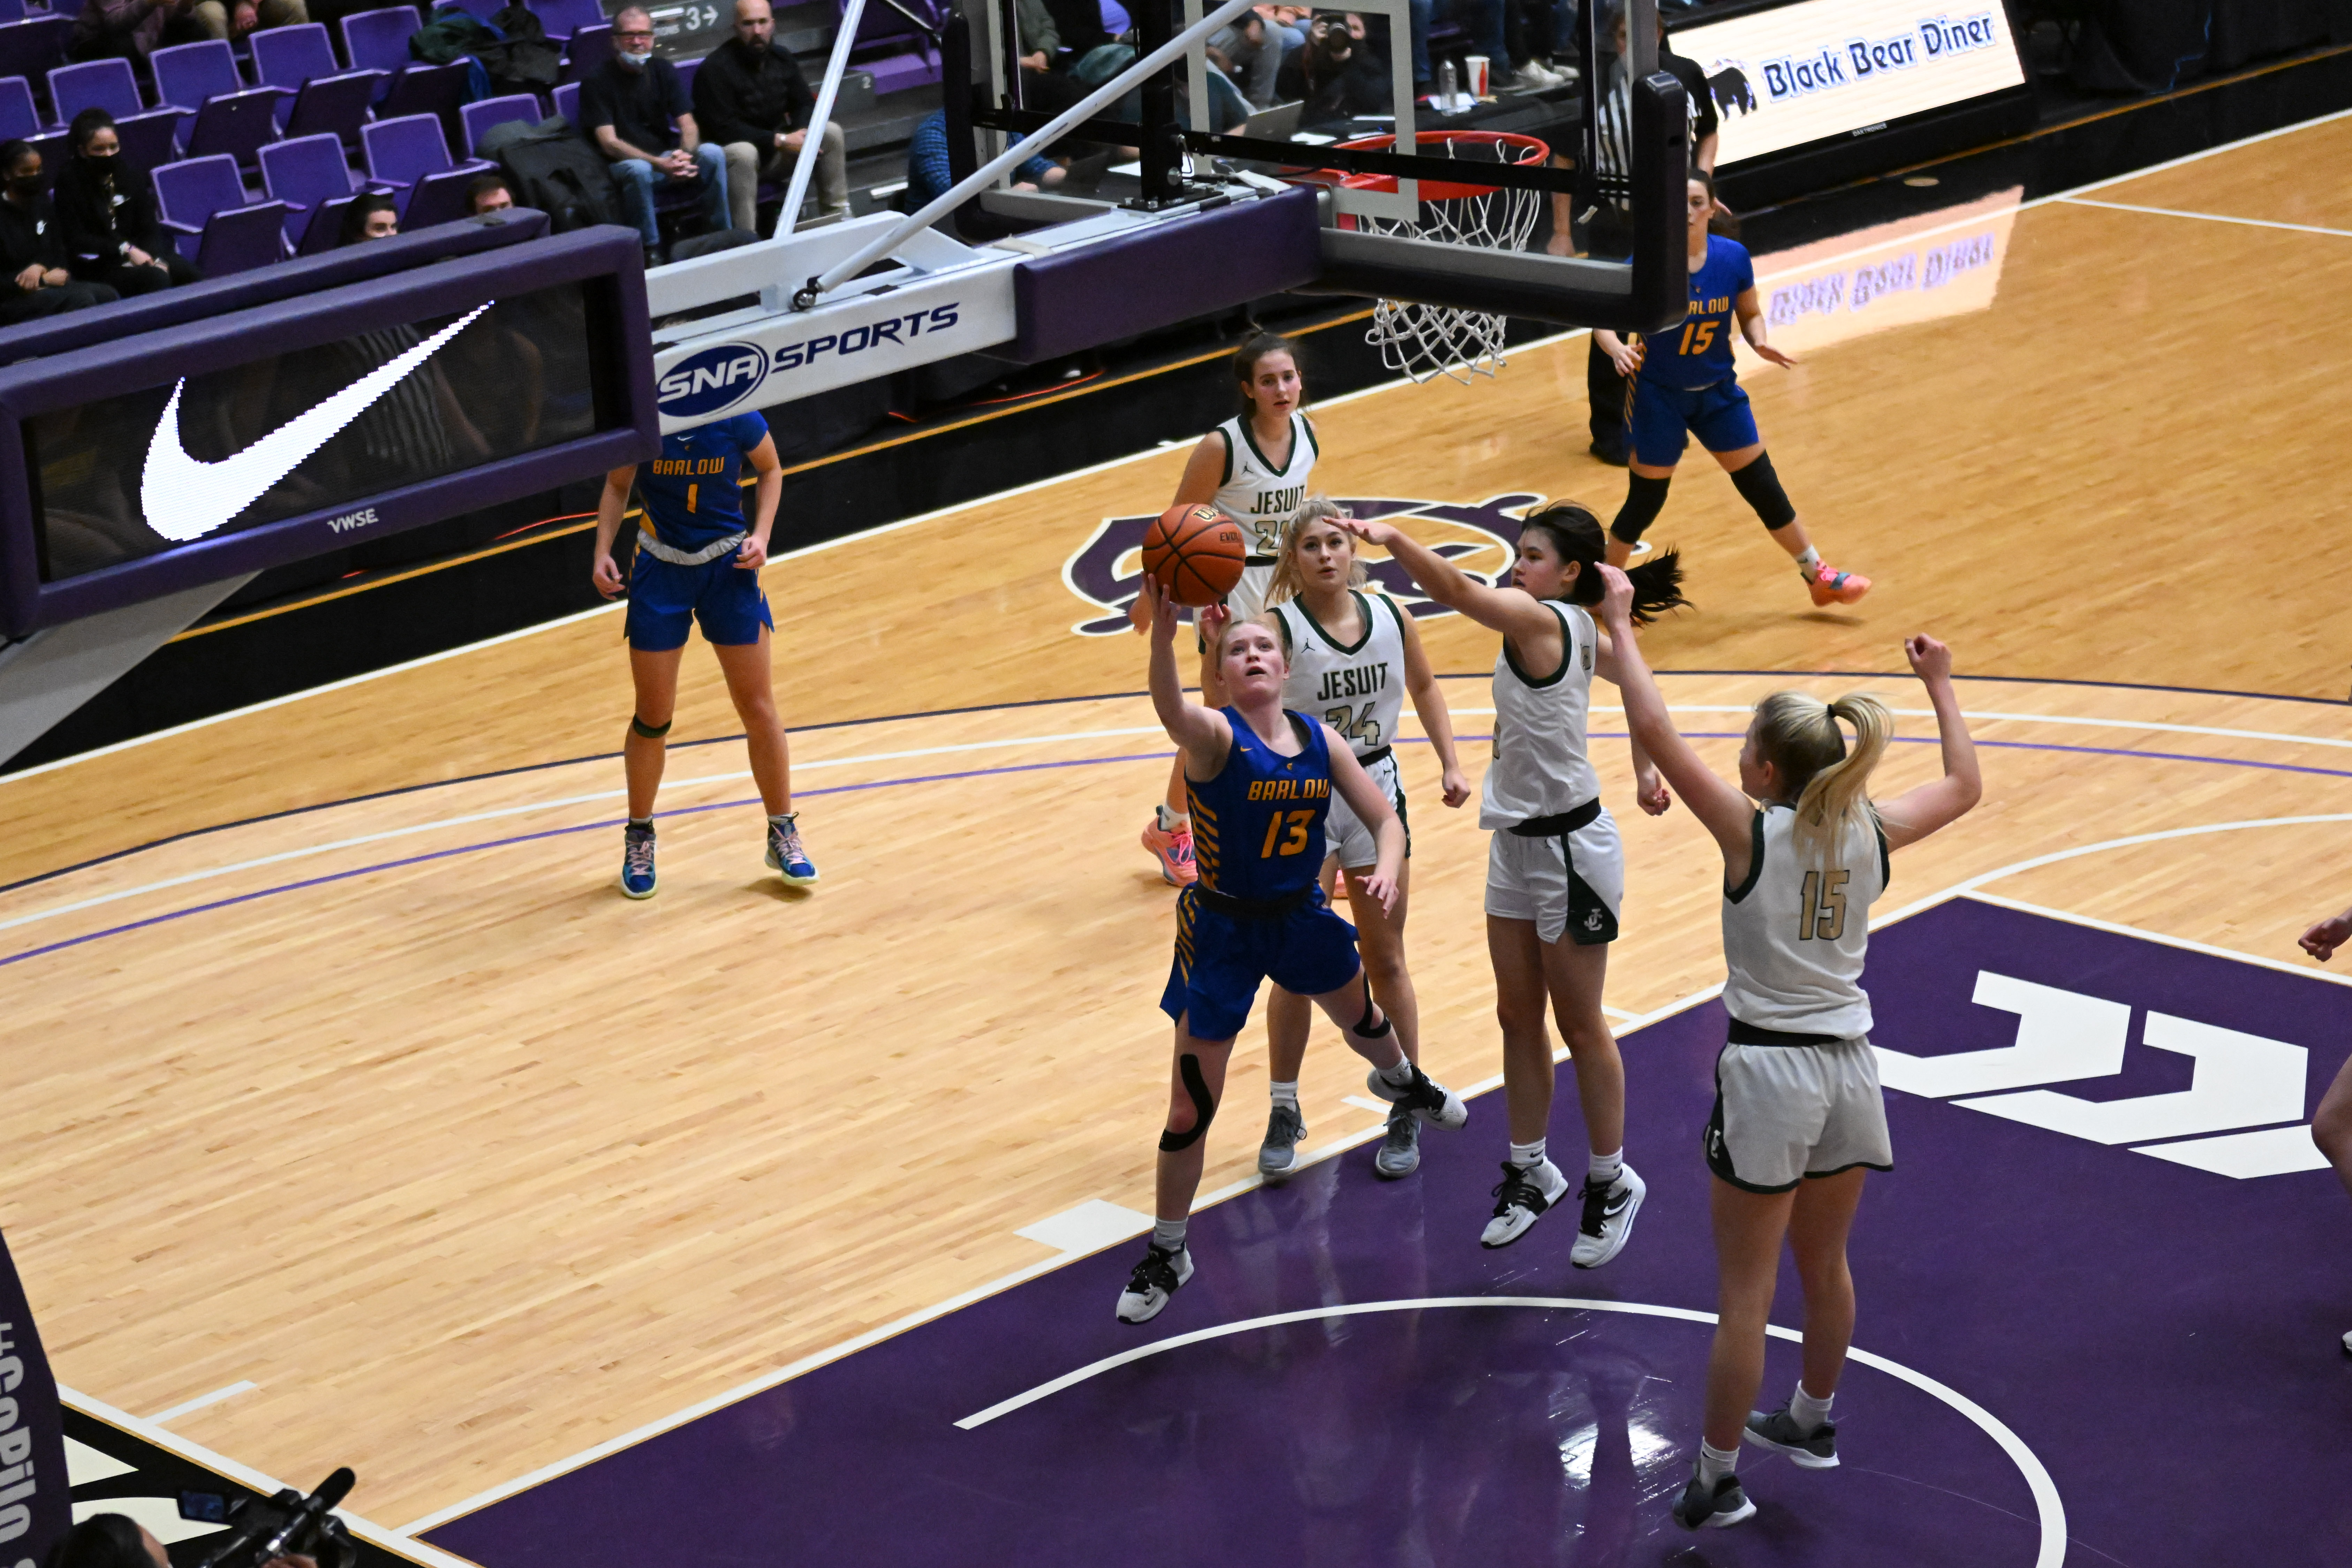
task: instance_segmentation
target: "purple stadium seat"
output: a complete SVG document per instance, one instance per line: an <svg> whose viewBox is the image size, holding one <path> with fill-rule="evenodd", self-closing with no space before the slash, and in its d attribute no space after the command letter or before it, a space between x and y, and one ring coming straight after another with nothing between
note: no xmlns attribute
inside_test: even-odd
<svg viewBox="0 0 2352 1568"><path fill-rule="evenodd" d="M583 79L613 53L610 24L582 26L573 32L567 46L560 77L562 81L574 82Z"/></svg>
<svg viewBox="0 0 2352 1568"><path fill-rule="evenodd" d="M561 115L577 130L581 127L579 101L581 89L578 81L562 83L554 89L552 97L556 112Z"/></svg>
<svg viewBox="0 0 2352 1568"><path fill-rule="evenodd" d="M1114 39L1123 36L1133 25L1129 13L1119 4L1119 0L1098 0L1098 12L1104 30Z"/></svg>
<svg viewBox="0 0 2352 1568"><path fill-rule="evenodd" d="M875 91L879 94L928 85L941 79L940 59L928 36L905 16L887 5L869 4L863 14L853 50L858 68L872 73ZM941 10L926 0L909 0L909 9L929 16L936 26L944 18ZM844 0L835 0L836 17L846 9Z"/></svg>
<svg viewBox="0 0 2352 1568"><path fill-rule="evenodd" d="M354 180L340 139L320 134L274 143L260 149L259 159L265 191L284 206L285 238L299 254L308 255L333 247L342 211L362 183Z"/></svg>
<svg viewBox="0 0 2352 1568"><path fill-rule="evenodd" d="M0 24L21 22L26 19L27 13L24 0L0 0Z"/></svg>
<svg viewBox="0 0 2352 1568"><path fill-rule="evenodd" d="M544 117L542 106L535 95L516 94L492 98L463 105L460 113L464 146L468 156L473 156L481 136L497 124L518 121L535 123Z"/></svg>
<svg viewBox="0 0 2352 1568"><path fill-rule="evenodd" d="M581 27L604 26L608 22L599 0L525 0L529 9L539 17L545 34L551 40L568 41Z"/></svg>
<svg viewBox="0 0 2352 1568"><path fill-rule="evenodd" d="M407 42L422 25L414 6L397 5L346 15L340 21L349 68L384 70L387 85L414 63Z"/></svg>
<svg viewBox="0 0 2352 1568"><path fill-rule="evenodd" d="M437 0L440 5L453 5L483 22L488 23L505 5L506 0Z"/></svg>
<svg viewBox="0 0 2352 1568"><path fill-rule="evenodd" d="M0 140L33 137L44 129L37 111L29 83L21 78L0 79Z"/></svg>
<svg viewBox="0 0 2352 1568"><path fill-rule="evenodd" d="M225 153L249 163L260 145L278 138L276 110L287 89L274 86L246 88L229 44L221 40L207 40L156 49L151 57L160 104L186 111L192 118L180 126L179 140L185 155L198 158Z"/></svg>
<svg viewBox="0 0 2352 1568"><path fill-rule="evenodd" d="M280 100L275 113L281 133L290 137L330 132L353 142L370 107L384 85L384 74L371 70L346 72L336 59L324 25L307 24L258 30L251 36L252 55L260 84L293 89L297 95Z"/></svg>
<svg viewBox="0 0 2352 1568"><path fill-rule="evenodd" d="M374 121L362 129L362 142L373 181L392 187L404 229L455 220L465 216L465 188L476 175L493 167L486 162L469 158L453 166L438 120L428 114Z"/></svg>
<svg viewBox="0 0 2352 1568"><path fill-rule="evenodd" d="M674 62L674 68L679 79L681 86L690 103L694 80L701 60L697 58Z"/></svg>
<svg viewBox="0 0 2352 1568"><path fill-rule="evenodd" d="M441 122L446 143L461 142L463 132L459 111L470 95L470 61L461 58L446 65L415 64L395 79L377 104L374 112L379 121L429 113Z"/></svg>
<svg viewBox="0 0 2352 1568"><path fill-rule="evenodd" d="M51 14L0 26L0 76L20 76L33 80L62 62L74 23L73 16Z"/></svg>
<svg viewBox="0 0 2352 1568"><path fill-rule="evenodd" d="M114 58L61 67L49 73L50 96L58 113L57 128L62 130L86 108L102 108L114 116L123 155L135 167L150 171L177 156L175 134L184 111L172 106L148 111L141 98L129 61Z"/></svg>
<svg viewBox="0 0 2352 1568"><path fill-rule="evenodd" d="M154 178L163 224L176 236L181 251L209 277L218 277L273 263L282 258L284 205L277 200L249 203L235 158L223 154L184 160L155 170Z"/></svg>

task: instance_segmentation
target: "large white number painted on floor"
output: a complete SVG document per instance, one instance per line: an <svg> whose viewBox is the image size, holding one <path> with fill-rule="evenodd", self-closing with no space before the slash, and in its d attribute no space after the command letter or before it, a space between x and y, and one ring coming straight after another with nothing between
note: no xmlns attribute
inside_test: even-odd
<svg viewBox="0 0 2352 1568"><path fill-rule="evenodd" d="M2241 1178L2324 1167L2306 1126L2265 1125L2300 1121L2305 1111L2308 1053L2305 1047L2150 1010L2142 1027L2141 1043L2195 1059L2189 1089L2100 1102L2035 1086L2117 1075L2123 1069L2131 1008L2123 1004L1980 970L1972 994L1975 1004L2019 1016L2015 1045L1926 1058L1875 1047L1883 1082L1891 1089L1941 1099L1971 1110L2111 1146L2161 1139L2193 1140L2136 1149L2137 1152ZM2249 1126L2264 1131L2198 1138Z"/></svg>

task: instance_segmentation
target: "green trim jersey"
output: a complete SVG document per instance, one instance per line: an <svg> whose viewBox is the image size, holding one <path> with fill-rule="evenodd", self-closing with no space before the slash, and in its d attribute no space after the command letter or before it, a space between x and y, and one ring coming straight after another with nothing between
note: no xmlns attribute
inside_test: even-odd
<svg viewBox="0 0 2352 1568"><path fill-rule="evenodd" d="M1869 998L1861 986L1871 906L1885 891L1889 877L1888 847L1873 813L1866 821L1847 821L1826 871L1818 862L1801 863L1793 836L1795 812L1775 803L1753 816L1753 858L1747 881L1738 889L1725 888L1721 920L1727 975L1722 1000L1731 1018L1757 1028L1851 1039L1868 1035L1873 1020Z"/></svg>
<svg viewBox="0 0 2352 1568"><path fill-rule="evenodd" d="M1564 639L1559 668L1538 678L1521 669L1507 638L1498 653L1492 681L1495 713L1493 758L1482 782L1480 826L1494 831L1530 820L1565 814L1599 797L1598 777L1586 753L1587 712L1597 647L1597 630L1590 615L1582 608L1548 599L1541 602L1559 619Z"/></svg>
<svg viewBox="0 0 2352 1568"><path fill-rule="evenodd" d="M1272 606L1282 626L1289 655L1289 672L1284 684L1284 706L1318 717L1346 739L1359 760L1388 747L1393 742L1401 717L1405 685L1404 638L1401 609L1388 595L1352 593L1363 629L1354 644L1343 644L1318 624L1302 601L1295 599Z"/></svg>
<svg viewBox="0 0 2352 1568"><path fill-rule="evenodd" d="M1221 424L1214 432L1223 438L1225 459L1223 475L1212 504L1242 524L1248 536L1250 558L1268 563L1280 553L1283 528L1307 496L1311 473L1319 454L1312 426L1302 412L1291 416L1291 438L1287 463L1278 466L1271 462L1256 444L1247 416L1238 416Z"/></svg>

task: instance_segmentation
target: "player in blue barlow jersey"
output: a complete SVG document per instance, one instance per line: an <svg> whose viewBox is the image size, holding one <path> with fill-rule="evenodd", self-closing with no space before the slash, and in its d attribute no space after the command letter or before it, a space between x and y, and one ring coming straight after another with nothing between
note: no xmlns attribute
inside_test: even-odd
<svg viewBox="0 0 2352 1568"><path fill-rule="evenodd" d="M1794 359L1769 345L1749 255L1738 241L1708 232L1716 204L1711 175L1694 170L1687 185L1689 302L1685 320L1633 344L1607 331L1595 331L1594 341L1628 380L1629 491L1609 531L1608 563L1622 568L1664 503L1670 482L1691 434L1715 458L1780 547L1795 560L1815 606L1857 603L1872 586L1868 577L1835 570L1822 561L1781 487L1758 430L1748 396L1738 384L1732 342L1735 328L1760 357L1786 368Z"/></svg>
<svg viewBox="0 0 2352 1568"><path fill-rule="evenodd" d="M1388 799L1329 726L1281 706L1287 661L1276 629L1265 619L1230 620L1221 605L1201 612L1202 628L1232 704L1216 710L1186 700L1175 661L1176 607L1147 573L1143 585L1150 645L1149 682L1157 715L1179 749L1192 816L1197 879L1179 895L1174 958L1160 1005L1175 1023L1170 1110L1157 1163L1155 1222L1149 1247L1116 1305L1120 1321L1139 1324L1156 1316L1193 1271L1184 1237L1205 1160L1202 1140L1214 1116L1233 1047L1264 978L1315 1003L1372 1068L1371 1092L1435 1125L1458 1129L1468 1118L1462 1100L1424 1075L1407 1057L1369 988L1350 926L1331 910L1321 890L1325 817L1335 791L1375 837L1378 861L1360 886L1393 912L1405 850L1405 832Z"/></svg>
<svg viewBox="0 0 2352 1568"><path fill-rule="evenodd" d="M613 550L633 483L643 508L625 619L636 705L624 748L628 805L621 890L635 900L656 891L653 813L673 716L680 661L690 622L698 621L716 655L746 735L752 773L768 815L766 864L791 885L813 884L819 876L804 849L791 803L787 736L771 691L771 643L773 623L759 581L781 496L782 471L764 418L751 413L665 437L658 458L609 472L600 498L593 578L599 594L613 598L624 586ZM740 472L747 460L755 474L753 518L746 524Z"/></svg>

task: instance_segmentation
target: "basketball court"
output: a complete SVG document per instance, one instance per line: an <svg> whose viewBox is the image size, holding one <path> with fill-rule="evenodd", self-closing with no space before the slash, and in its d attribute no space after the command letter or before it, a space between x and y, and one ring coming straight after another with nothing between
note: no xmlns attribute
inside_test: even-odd
<svg viewBox="0 0 2352 1568"><path fill-rule="evenodd" d="M161 1447L292 1477L338 1455L391 1551L442 1564L698 1563L1097 1562L2324 1564L2352 1551L2334 1473L2352 1431L2347 1204L2305 1128L2352 1041L2352 990L2294 951L2294 933L2344 902L2352 853L2352 605L2335 464L2352 399L2326 349L2352 325L2352 119L2335 117L2051 200L1998 199L1757 262L1791 372L1741 365L1790 494L1825 550L1878 580L1862 606L1816 612L1727 481L1689 462L1651 540L1685 550L1696 606L1644 637L1679 722L1725 768L1757 697L1781 686L1885 693L1904 725L1882 794L1932 775L1933 727L1896 644L1919 630L1950 642L1987 775L1982 807L1896 862L1869 971L1887 1070L1898 1169L1871 1184L1853 1248L1863 1309L1834 1473L1744 1464L1760 1517L1695 1547L1665 1514L1687 1471L1715 1287L1698 1143L1721 1027L1717 853L1688 815L1623 811L1630 899L1606 995L1629 1065L1628 1152L1652 1184L1634 1244L1605 1271L1570 1270L1566 1226L1490 1254L1476 1245L1503 1142L1499 1097L1483 1092L1410 1183L1374 1182L1360 1067L1319 1026L1301 1090L1315 1165L1279 1190L1254 1178L1263 1036L1245 1033L1193 1230L1197 1281L1139 1331L1110 1312L1147 1213L1164 1088L1171 899L1133 839L1168 771L1125 616L1143 522L1165 506L1185 453L1172 447L793 554L787 516L766 574L804 825L825 880L802 893L761 872L758 810L715 665L689 653L664 797L662 896L637 905L614 892L628 686L614 609L2 781L18 878L0 893L0 998L26 1038L71 1039L0 1102L12 1241L61 1379ZM1321 489L1497 573L1528 506L1561 496L1614 510L1624 478L1584 457L1581 333L1514 350L1499 377L1316 401ZM1426 745L1402 748L1415 837L1412 952L1431 1070L1466 1093L1497 1081L1475 815L1444 810ZM1423 614L1468 761L1484 755L1493 635ZM1604 799L1630 790L1622 720L1595 693Z"/></svg>

